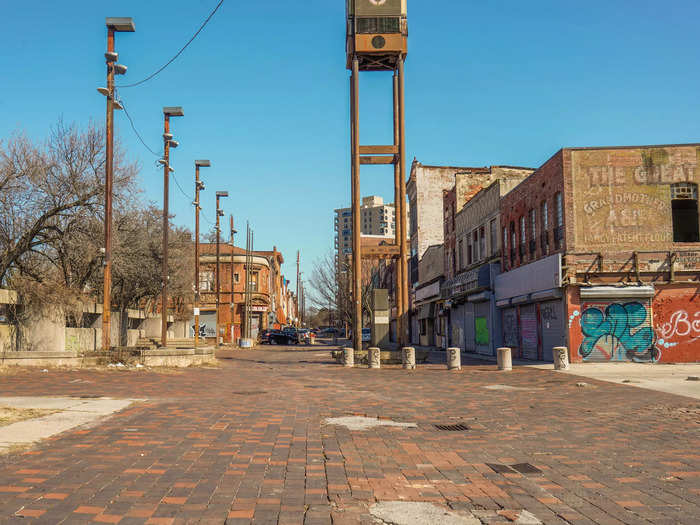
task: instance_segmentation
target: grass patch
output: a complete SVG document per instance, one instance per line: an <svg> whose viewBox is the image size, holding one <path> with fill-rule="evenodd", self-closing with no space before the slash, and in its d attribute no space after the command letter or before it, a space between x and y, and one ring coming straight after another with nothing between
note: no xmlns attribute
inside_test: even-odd
<svg viewBox="0 0 700 525"><path fill-rule="evenodd" d="M9 425L21 421L42 417L57 412L56 410L28 409L20 409L4 406L0 406L0 427Z"/></svg>

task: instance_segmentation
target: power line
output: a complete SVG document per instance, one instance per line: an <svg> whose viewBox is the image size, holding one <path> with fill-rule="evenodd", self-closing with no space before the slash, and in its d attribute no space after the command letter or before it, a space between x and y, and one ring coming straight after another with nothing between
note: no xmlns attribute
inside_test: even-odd
<svg viewBox="0 0 700 525"><path fill-rule="evenodd" d="M131 127L138 138L145 148L156 157L161 157L161 154L157 153L148 146L136 128L134 122L132 118L128 112L125 104L123 100L119 100L120 104L121 104L126 115L131 125Z"/></svg>
<svg viewBox="0 0 700 525"><path fill-rule="evenodd" d="M180 185L173 171L170 174L172 177L181 193L188 199L192 201L194 201L194 200L191 196L186 193Z"/></svg>
<svg viewBox="0 0 700 525"><path fill-rule="evenodd" d="M174 62L196 38L213 17L225 1L221 0L190 40L179 50L177 54L164 65L152 74L141 81L131 84L119 86L116 86L120 88L129 88L138 86L152 79Z"/></svg>

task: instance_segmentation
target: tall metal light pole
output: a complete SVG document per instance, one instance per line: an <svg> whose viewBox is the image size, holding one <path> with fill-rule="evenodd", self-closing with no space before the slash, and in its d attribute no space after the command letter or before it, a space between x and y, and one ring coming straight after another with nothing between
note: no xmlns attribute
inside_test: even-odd
<svg viewBox="0 0 700 525"><path fill-rule="evenodd" d="M194 308L195 328L195 349L198 349L199 335L200 296L199 268L200 260L200 223L199 216L201 208L200 203L200 191L205 189L204 183L200 181L200 167L211 167L210 160L195 160L195 201L193 204L195 208L195 304Z"/></svg>
<svg viewBox="0 0 700 525"><path fill-rule="evenodd" d="M408 240L406 179L405 175L406 171L405 110L405 85L404 66L406 55L402 54L398 62L398 92L399 114L399 160L400 190L399 194L400 208L396 211L400 214L401 236L399 248L400 252L400 267L402 302L402 313L401 317L402 337L403 344L408 344L410 331L408 314L409 308L409 287L408 264Z"/></svg>
<svg viewBox="0 0 700 525"><path fill-rule="evenodd" d="M163 165L164 171L164 195L163 218L163 253L162 276L162 308L161 315L162 319L161 332L161 346L166 348L167 344L168 298L167 287L169 278L168 271L168 245L169 223L169 175L170 171L174 171L170 166L170 147L176 148L179 144L177 141L173 140L173 136L170 132L170 117L184 117L183 107L163 107L164 121L164 131L163 135L164 143L164 158L159 162Z"/></svg>
<svg viewBox="0 0 700 525"><path fill-rule="evenodd" d="M230 308L231 324L232 330L234 325L234 298L235 284L234 275L235 235L237 232L234 227L234 220L233 215L230 215L230 235L231 257L230 280ZM235 344L233 331L231 333L231 343Z"/></svg>
<svg viewBox="0 0 700 525"><path fill-rule="evenodd" d="M225 213L220 208L220 199L223 198L228 197L228 192L218 191L216 193L216 345L219 346L220 337L219 326L220 291L220 218Z"/></svg>
<svg viewBox="0 0 700 525"><path fill-rule="evenodd" d="M111 297L112 263L111 257L112 247L112 208L113 186L114 122L114 109L122 109L121 105L115 100L115 85L114 78L115 74L125 74L127 67L116 63L118 55L115 51L115 32L135 32L135 27L132 18L106 18L106 25L108 30L106 59L107 69L107 88L98 88L99 92L106 96L106 129L105 172L105 203L104 234L105 238L104 253L103 311L102 316L102 349L107 352L111 347Z"/></svg>

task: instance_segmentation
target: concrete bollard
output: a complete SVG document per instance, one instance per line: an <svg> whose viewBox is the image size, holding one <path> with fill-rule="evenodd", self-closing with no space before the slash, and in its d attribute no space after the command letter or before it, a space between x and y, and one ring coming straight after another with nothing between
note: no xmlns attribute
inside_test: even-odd
<svg viewBox="0 0 700 525"><path fill-rule="evenodd" d="M370 347L368 350L369 369L381 369L381 352L380 348L374 347Z"/></svg>
<svg viewBox="0 0 700 525"><path fill-rule="evenodd" d="M411 347L404 347L402 350L402 356L403 368L407 370L415 370L416 366L415 352L415 348Z"/></svg>
<svg viewBox="0 0 700 525"><path fill-rule="evenodd" d="M447 366L448 370L461 370L461 352L460 348L448 348L447 353Z"/></svg>
<svg viewBox="0 0 700 525"><path fill-rule="evenodd" d="M565 347L554 347L553 350L554 370L569 370L569 360L568 349Z"/></svg>
<svg viewBox="0 0 700 525"><path fill-rule="evenodd" d="M350 347L350 348L346 347L345 349L344 347L344 366L347 367L354 367L354 348Z"/></svg>
<svg viewBox="0 0 700 525"><path fill-rule="evenodd" d="M512 360L511 349L506 347L497 349L497 361L499 370L508 371L512 370Z"/></svg>

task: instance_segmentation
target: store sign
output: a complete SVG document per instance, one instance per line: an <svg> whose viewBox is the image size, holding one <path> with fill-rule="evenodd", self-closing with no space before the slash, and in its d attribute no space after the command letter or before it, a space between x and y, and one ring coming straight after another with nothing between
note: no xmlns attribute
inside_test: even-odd
<svg viewBox="0 0 700 525"><path fill-rule="evenodd" d="M267 312L268 308L265 306L255 306L255 305L251 307L251 311L254 312Z"/></svg>

